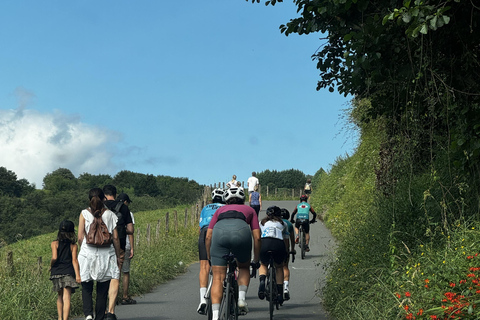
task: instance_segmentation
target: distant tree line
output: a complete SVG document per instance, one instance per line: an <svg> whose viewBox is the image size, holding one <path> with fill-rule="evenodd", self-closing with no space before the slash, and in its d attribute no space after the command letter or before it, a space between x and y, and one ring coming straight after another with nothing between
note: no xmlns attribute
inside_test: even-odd
<svg viewBox="0 0 480 320"><path fill-rule="evenodd" d="M299 189L303 189L307 179L313 177L309 175L305 175L302 171L296 169L292 169L280 171L267 169L267 170L260 172L256 175L259 180L262 187L262 192L265 192L267 185L270 190L274 190L276 188Z"/></svg>
<svg viewBox="0 0 480 320"><path fill-rule="evenodd" d="M17 179L17 175L12 171L0 166L0 244L13 242L56 230L63 219L70 219L77 225L80 212L88 205L88 191L94 187L102 187L107 184L116 185L118 193L124 192L128 193L133 202L130 207L133 212L170 207L182 204L189 204L195 202L203 191L203 187L193 180L185 178L176 178L167 176L138 173L126 170L118 172L114 177L104 174L94 175L87 172L75 177L69 169L60 168L46 175L43 180L43 189L39 190L25 179Z"/></svg>

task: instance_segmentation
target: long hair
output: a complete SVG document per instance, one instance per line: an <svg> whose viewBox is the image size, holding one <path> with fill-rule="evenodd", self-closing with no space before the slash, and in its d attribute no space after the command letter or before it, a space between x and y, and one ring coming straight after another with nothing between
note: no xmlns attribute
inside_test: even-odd
<svg viewBox="0 0 480 320"><path fill-rule="evenodd" d="M96 217L100 217L101 215L106 209L102 200L97 196L95 196L91 198L90 203L90 208L92 212L92 214Z"/></svg>
<svg viewBox="0 0 480 320"><path fill-rule="evenodd" d="M261 224L264 225L265 225L266 222L271 221L277 221L281 223L283 226L284 222L281 217L273 216L274 215L268 216L268 215L263 219L261 220Z"/></svg>
<svg viewBox="0 0 480 320"><path fill-rule="evenodd" d="M57 235L56 241L63 242L61 241L70 242L71 244L75 244L77 240L77 238L75 232L69 232L59 231Z"/></svg>

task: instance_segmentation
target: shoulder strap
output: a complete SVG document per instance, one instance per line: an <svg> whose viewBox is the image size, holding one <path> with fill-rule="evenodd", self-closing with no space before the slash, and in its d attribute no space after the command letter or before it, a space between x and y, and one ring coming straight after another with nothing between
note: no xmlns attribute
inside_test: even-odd
<svg viewBox="0 0 480 320"><path fill-rule="evenodd" d="M121 201L119 201L114 208L115 212L120 212L120 209L123 204Z"/></svg>

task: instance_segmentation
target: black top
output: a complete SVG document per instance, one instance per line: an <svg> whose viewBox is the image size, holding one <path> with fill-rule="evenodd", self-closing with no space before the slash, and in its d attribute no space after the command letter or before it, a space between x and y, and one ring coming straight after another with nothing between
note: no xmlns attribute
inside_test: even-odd
<svg viewBox="0 0 480 320"><path fill-rule="evenodd" d="M70 275L75 278L75 271L73 267L72 261L71 242L67 240L62 240L64 241L59 241L57 252L57 260L53 265L51 269L51 275Z"/></svg>
<svg viewBox="0 0 480 320"><path fill-rule="evenodd" d="M123 204L120 208L120 212L123 218L124 219L119 219L117 223L117 230L120 228L126 228L126 227L129 223L133 223L130 213L130 211L127 206ZM115 208L119 202L118 200L106 200L105 203L106 207L115 213ZM119 235L120 245L121 249L125 250L126 242L126 238L127 236L125 232L120 232L119 230Z"/></svg>

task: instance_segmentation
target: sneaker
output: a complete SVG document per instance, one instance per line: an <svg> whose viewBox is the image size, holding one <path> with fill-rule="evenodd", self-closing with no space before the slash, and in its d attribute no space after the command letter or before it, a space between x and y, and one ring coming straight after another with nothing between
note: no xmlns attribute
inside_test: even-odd
<svg viewBox="0 0 480 320"><path fill-rule="evenodd" d="M198 313L202 315L206 315L206 308L207 306L205 302L201 302L198 307L197 310Z"/></svg>
<svg viewBox="0 0 480 320"><path fill-rule="evenodd" d="M258 291L258 295L259 299L264 300L265 298L265 282L261 281L259 287Z"/></svg>
<svg viewBox="0 0 480 320"><path fill-rule="evenodd" d="M248 306L245 300L238 300L238 305L239 315L246 315L248 312L249 311Z"/></svg>
<svg viewBox="0 0 480 320"><path fill-rule="evenodd" d="M105 319L106 320L117 320L117 318L115 314L111 313L107 313Z"/></svg>
<svg viewBox="0 0 480 320"><path fill-rule="evenodd" d="M288 289L285 289L284 292L284 300L290 300L290 294Z"/></svg>
<svg viewBox="0 0 480 320"><path fill-rule="evenodd" d="M86 320L93 320L93 316L92 315L88 315L85 319Z"/></svg>

